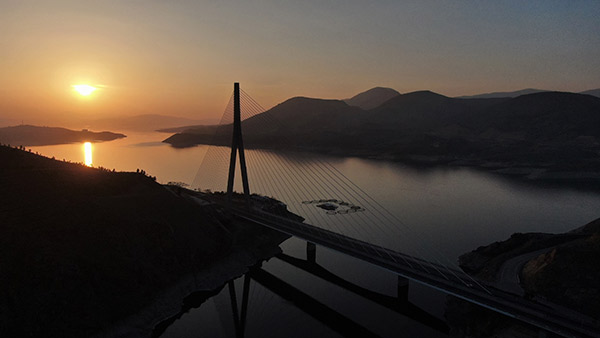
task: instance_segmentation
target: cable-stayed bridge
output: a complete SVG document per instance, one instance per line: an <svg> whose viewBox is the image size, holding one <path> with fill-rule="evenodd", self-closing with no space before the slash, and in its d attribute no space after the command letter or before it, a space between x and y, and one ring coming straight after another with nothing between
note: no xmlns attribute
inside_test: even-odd
<svg viewBox="0 0 600 338"><path fill-rule="evenodd" d="M215 146L209 147L193 184L201 189L218 190L227 181L227 194L205 194L206 198L225 207L235 216L276 230L307 241L307 250L314 256L317 245L348 255L389 271L399 276L455 296L553 333L569 337L600 336L600 327L597 322L569 311L564 311L552 305L533 301L488 285L467 275L451 260L440 252L419 231L410 227L330 164L316 156L309 157L277 151L252 151L253 143L243 144L246 139L255 140L264 148L272 140L276 149L298 149L303 147L297 141L303 135L294 135L294 128L279 120L263 108L240 88L236 82L232 97L219 126L210 129ZM262 196L272 196L286 205L265 208ZM291 219L286 208L304 219ZM319 123L308 114L305 123ZM223 177L223 166L228 166L228 177ZM250 195L250 183L259 195ZM237 157L241 170L236 172ZM224 147L227 138L231 147ZM234 193L236 188L242 193Z"/></svg>

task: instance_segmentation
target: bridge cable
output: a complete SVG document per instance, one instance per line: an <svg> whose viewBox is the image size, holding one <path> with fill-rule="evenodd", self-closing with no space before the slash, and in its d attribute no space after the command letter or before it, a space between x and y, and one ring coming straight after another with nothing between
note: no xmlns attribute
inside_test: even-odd
<svg viewBox="0 0 600 338"><path fill-rule="evenodd" d="M363 196L367 196L369 199L368 199L364 200L367 202L371 205L369 201L370 198L373 202L374 202L378 205L380 209L382 209L395 219L395 220L406 228L410 230L406 224L399 219L394 215L390 213L387 209L380 204L369 195L361 189L344 175L336 168L334 167L329 163L318 160L317 161L318 164L323 164L323 162L325 166L328 166L334 170L325 170L331 173L335 174L339 181L345 184L346 185L348 185L347 181L348 182L349 182L357 188L362 192ZM444 267L456 277L457 279L462 280L462 279L455 274L455 272L447 268L444 264L440 264L440 266ZM436 267L432 265L431 265L435 270L447 279L441 271ZM270 114L261 114L261 116L267 116L271 117ZM343 179L339 179L338 175L337 174L342 175ZM258 105L251 97L249 99ZM348 186L354 190L352 186ZM414 233L414 229L410 231ZM245 93L249 98L249 94L248 96L244 91L244 95ZM465 283L463 281L463 284L467 284ZM438 263L440 263L439 261L438 259Z"/></svg>

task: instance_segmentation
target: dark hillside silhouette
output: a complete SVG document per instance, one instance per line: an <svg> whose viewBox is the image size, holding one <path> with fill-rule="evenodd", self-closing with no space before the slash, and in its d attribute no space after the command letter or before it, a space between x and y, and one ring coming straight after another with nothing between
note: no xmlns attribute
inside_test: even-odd
<svg viewBox="0 0 600 338"><path fill-rule="evenodd" d="M496 92L481 94L465 96L461 96L457 98L471 99L476 98L514 98L523 95L549 91L548 90L536 89L530 88L524 89L515 91L505 92Z"/></svg>
<svg viewBox="0 0 600 338"><path fill-rule="evenodd" d="M590 95L559 92L542 92L510 98L481 98L473 99L451 98L429 91L420 91L395 96L377 107L368 111L346 105L343 101L294 98L286 101L265 112L242 122L246 148L294 149L351 156L371 157L420 163L470 165L496 169L517 167L538 168L550 172L565 172L559 176L567 180L594 176L594 172L600 171L600 160L597 155L600 150L600 99ZM210 143L228 146L230 142L231 125L184 131L164 140L177 148ZM535 180L556 175L537 174ZM514 172L528 172L520 169Z"/></svg>
<svg viewBox="0 0 600 338"><path fill-rule="evenodd" d="M109 141L120 138L126 137L124 134L114 133L106 131L100 132L94 132L86 130L76 131L63 128L53 127L43 127L27 125L19 125L10 127L0 128L0 142L7 144L29 146L54 145L88 141L93 142Z"/></svg>
<svg viewBox="0 0 600 338"><path fill-rule="evenodd" d="M363 92L356 95L351 98L342 100L351 106L356 106L361 108L367 110L375 108L379 106L390 99L396 96L400 95L400 93L393 89L389 88L380 87L376 87Z"/></svg>
<svg viewBox="0 0 600 338"><path fill-rule="evenodd" d="M0 295L0 337L82 337L96 334L118 323L124 324L127 318L152 304L156 298L183 278L194 273L199 280L224 278L204 275L203 271L226 257L239 246L248 250L248 257L261 257L264 246L273 250L283 238L266 229L246 224L233 223L213 206L200 206L191 199L165 188L143 173L116 172L48 159L19 149L0 146L0 253ZM152 327L137 327L132 330L148 330ZM241 265L238 269L241 275L247 266ZM152 315L161 319L161 313L155 311Z"/></svg>

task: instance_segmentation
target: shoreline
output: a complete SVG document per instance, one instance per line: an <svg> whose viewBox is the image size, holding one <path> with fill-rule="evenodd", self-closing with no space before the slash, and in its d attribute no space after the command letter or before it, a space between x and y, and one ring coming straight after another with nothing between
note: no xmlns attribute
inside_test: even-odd
<svg viewBox="0 0 600 338"><path fill-rule="evenodd" d="M55 160L11 147L0 146L0 172L11 179L6 181L0 196L3 202L2 264L2 298L7 301L0 302L0 335L41 337L50 336L76 337L87 336L100 337L117 336L150 337L156 324L178 312L185 297L197 290L215 289L228 280L242 274L255 264L278 253L279 245L289 236L228 216L219 206L197 200L195 191L188 193L160 184L142 173L118 172ZM264 204L276 201L264 200Z"/></svg>
<svg viewBox="0 0 600 338"><path fill-rule="evenodd" d="M174 285L170 287L158 296L151 305L143 309L136 314L122 321L113 327L92 337L99 338L120 336L133 337L151 337L158 326L162 323L180 314L183 306L185 298L197 292L211 292L220 288L230 280L235 279L243 275L253 266L269 259L281 252L279 244L270 249L262 252L249 252L240 248L212 264L207 268L187 275Z"/></svg>
<svg viewBox="0 0 600 338"><path fill-rule="evenodd" d="M595 243L600 233L600 218L567 232L558 234L540 233L516 233L506 240L485 245L460 256L460 267L471 276L487 281L496 288L520 296L547 307L551 307L568 315L572 318L596 325L600 322L598 316L599 302L597 281L599 275L596 262L599 250ZM457 336L468 337L495 336L537 335L538 329L485 309L481 309L467 302L450 296L448 302L446 317L453 333ZM591 262L582 261L580 251L588 252L587 257ZM566 278L572 282L565 283Z"/></svg>
<svg viewBox="0 0 600 338"><path fill-rule="evenodd" d="M539 184L562 187L567 187L595 191L600 191L600 168L593 167L594 163L589 163L588 170L573 170L573 168L580 168L581 166L570 164L566 165L553 163L542 163L511 161L502 161L479 159L471 159L451 158L443 156L432 156L410 155L402 157L388 153L376 154L361 152L343 152L338 149L331 149L297 148L290 151L315 156L329 156L337 158L353 158L402 164L410 167L427 168L443 168L447 169L464 168L472 169L505 178L531 184ZM165 141L161 143L166 143L177 150L199 146L214 146L210 144L198 143L179 145ZM262 147L258 146L254 147L245 145L247 150L256 150L278 152L285 149ZM227 147L229 145L214 145Z"/></svg>
<svg viewBox="0 0 600 338"><path fill-rule="evenodd" d="M132 337L154 337L160 325L180 316L185 306L185 299L198 292L212 293L221 288L229 281L237 278L248 272L250 268L270 259L282 251L279 245L290 237L282 233L251 224L239 219L232 219L228 230L232 235L231 251L205 268L189 273L173 285L165 290L156 297L152 304L110 329L95 336L99 338L104 337L123 336ZM175 194L192 200L199 206L211 205L219 209L219 207L201 198L197 192L177 186L164 185L163 187ZM261 233L251 243L245 242L243 238ZM170 324L162 328L165 331Z"/></svg>

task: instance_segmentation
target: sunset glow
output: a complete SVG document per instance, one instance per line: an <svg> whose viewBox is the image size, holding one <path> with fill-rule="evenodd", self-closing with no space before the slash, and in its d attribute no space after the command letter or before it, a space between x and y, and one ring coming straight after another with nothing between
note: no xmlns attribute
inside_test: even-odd
<svg viewBox="0 0 600 338"><path fill-rule="evenodd" d="M74 85L72 86L75 91L81 95L86 96L88 96L93 92L97 90L98 89L94 87L86 84L81 84L77 85Z"/></svg>
<svg viewBox="0 0 600 338"><path fill-rule="evenodd" d="M86 166L92 166L92 146L91 142L85 142L84 145L84 154L85 162L84 162Z"/></svg>

